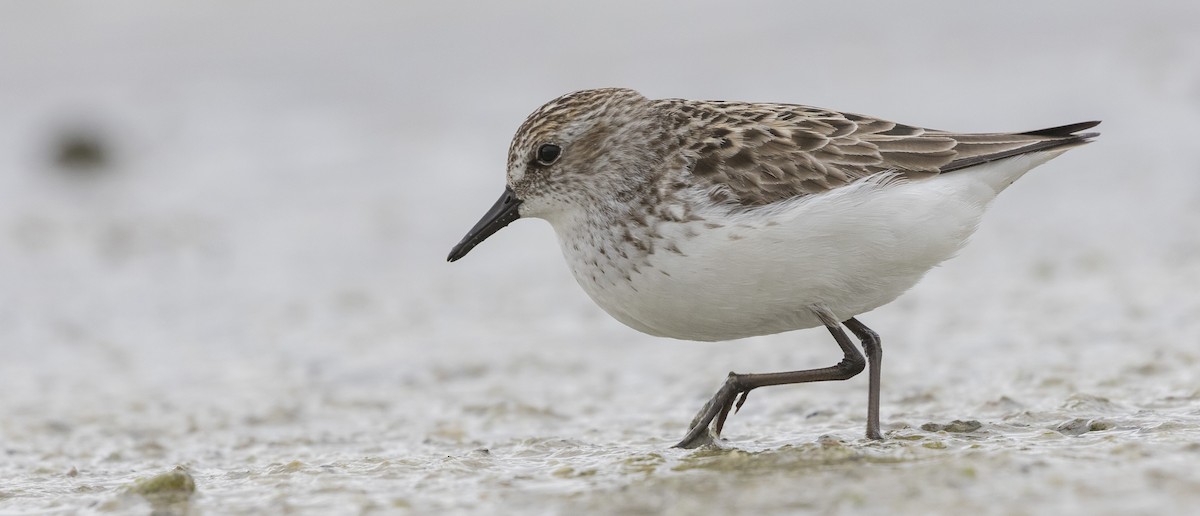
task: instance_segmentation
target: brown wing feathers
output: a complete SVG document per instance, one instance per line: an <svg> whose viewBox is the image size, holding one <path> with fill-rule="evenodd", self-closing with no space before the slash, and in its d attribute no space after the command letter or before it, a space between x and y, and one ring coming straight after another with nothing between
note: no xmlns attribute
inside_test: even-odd
<svg viewBox="0 0 1200 516"><path fill-rule="evenodd" d="M1097 134L1077 132L1096 126L1099 122L1086 122L1022 133L960 134L925 129L859 115L799 106L773 104L693 103L689 112L709 111L694 128L705 136L690 149L693 175L707 180L734 195L741 204L762 205L798 196L822 192L883 171L899 171L911 179L931 176L1026 153L1085 143Z"/></svg>

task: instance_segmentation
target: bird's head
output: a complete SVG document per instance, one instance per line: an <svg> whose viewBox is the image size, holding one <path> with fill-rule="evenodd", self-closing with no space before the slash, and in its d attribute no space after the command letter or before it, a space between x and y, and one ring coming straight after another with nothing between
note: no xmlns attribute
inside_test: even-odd
<svg viewBox="0 0 1200 516"><path fill-rule="evenodd" d="M464 256L477 244L518 218L543 218L555 224L592 210L616 209L616 204L625 201L642 190L650 179L660 173L667 140L664 117L657 111L654 103L635 91L627 89L607 88L580 91L562 96L545 104L529 116L516 132L509 149L506 188L502 196L451 252L447 260L454 261Z"/></svg>

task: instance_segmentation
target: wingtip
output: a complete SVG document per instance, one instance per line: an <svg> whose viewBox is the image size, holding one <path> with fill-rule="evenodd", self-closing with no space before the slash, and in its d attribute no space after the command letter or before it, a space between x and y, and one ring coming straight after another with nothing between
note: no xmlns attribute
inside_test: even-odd
<svg viewBox="0 0 1200 516"><path fill-rule="evenodd" d="M1070 125L1065 127L1071 127L1071 132L1076 132L1095 127L1101 124L1103 122L1099 120L1093 120ZM1098 132L1093 134L1099 134Z"/></svg>
<svg viewBox="0 0 1200 516"><path fill-rule="evenodd" d="M1094 137L1100 133L1092 133L1076 134L1081 131L1095 127L1102 122L1098 120L1095 120L1037 130L1025 132L1019 134L1034 136L1061 137Z"/></svg>

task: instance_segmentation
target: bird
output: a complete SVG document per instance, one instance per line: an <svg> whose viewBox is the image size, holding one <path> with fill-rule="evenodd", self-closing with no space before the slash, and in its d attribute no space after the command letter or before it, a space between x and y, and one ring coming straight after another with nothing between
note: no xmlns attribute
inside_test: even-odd
<svg viewBox="0 0 1200 516"><path fill-rule="evenodd" d="M572 275L590 298L617 321L648 335L694 341L725 341L824 326L844 355L839 363L825 368L767 373L731 373L692 420L678 448L695 448L718 440L728 415L741 409L750 391L767 386L849 379L868 369L866 439L881 440L880 407L881 337L857 318L892 301L964 246L994 198L1029 170L1096 138L1096 120L1025 132L957 133L903 124L876 117L796 104L649 98L630 88L599 88L566 93L536 109L517 129L508 151L505 192L449 253L448 262L459 260L497 231L522 217L548 220ZM846 329L861 342L860 353Z"/></svg>

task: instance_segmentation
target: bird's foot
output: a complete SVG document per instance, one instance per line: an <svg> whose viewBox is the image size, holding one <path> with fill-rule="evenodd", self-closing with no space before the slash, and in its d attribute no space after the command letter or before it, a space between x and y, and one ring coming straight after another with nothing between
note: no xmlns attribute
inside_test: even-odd
<svg viewBox="0 0 1200 516"><path fill-rule="evenodd" d="M877 423L873 426L869 422L866 431L866 438L872 440L877 441L881 441L884 439Z"/></svg>
<svg viewBox="0 0 1200 516"><path fill-rule="evenodd" d="M713 397L702 408L691 421L688 433L675 447L689 449L711 444L718 438L731 408L736 413L745 402L749 389L745 388L740 381L739 375L730 372L725 382Z"/></svg>

